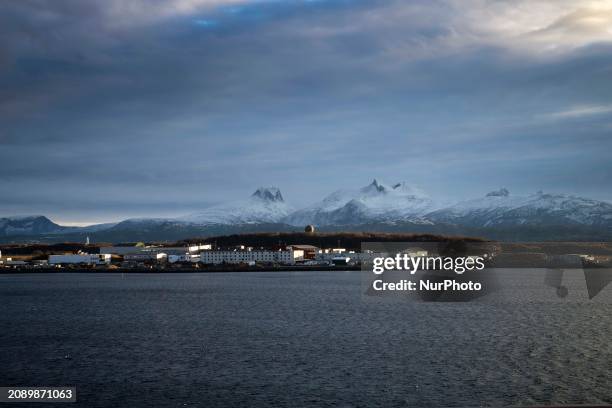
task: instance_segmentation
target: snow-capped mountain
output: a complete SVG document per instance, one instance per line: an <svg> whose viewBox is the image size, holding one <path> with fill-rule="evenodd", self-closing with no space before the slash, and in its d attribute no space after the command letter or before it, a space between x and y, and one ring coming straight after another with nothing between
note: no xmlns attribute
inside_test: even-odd
<svg viewBox="0 0 612 408"><path fill-rule="evenodd" d="M0 236L8 236L31 235L50 233L60 233L67 228L54 223L46 217L41 215L34 215L32 216L21 216L0 218Z"/></svg>
<svg viewBox="0 0 612 408"><path fill-rule="evenodd" d="M174 218L136 218L128 219L117 224L114 228L123 230L136 228L149 230L157 228L176 228L192 226L227 225L261 224L278 223L292 211L291 207L286 203L279 189L275 187L260 187L247 199L208 207L199 212Z"/></svg>
<svg viewBox="0 0 612 408"><path fill-rule="evenodd" d="M220 224L224 225L243 224L272 223L278 223L292 211L291 207L286 203L279 189L275 187L260 187L246 200L209 207L200 212L179 218L175 220L200 225Z"/></svg>
<svg viewBox="0 0 612 408"><path fill-rule="evenodd" d="M548 225L579 225L612 228L612 204L600 201L560 194L546 194L542 192L527 196L513 196L506 188L489 193L484 197L461 202L426 215L427 218L436 223L440 223L478 227L514 226L527 225L535 226Z"/></svg>
<svg viewBox="0 0 612 408"><path fill-rule="evenodd" d="M384 222L407 221L420 224L429 223L423 216L436 208L433 202L423 191L400 182L391 186L380 183L375 179L372 183L358 190L339 190L329 195L322 201L304 209L296 211L283 221L291 225L300 225L313 224L323 226L360 224L376 222Z"/></svg>
<svg viewBox="0 0 612 408"><path fill-rule="evenodd" d="M403 183L388 186L375 180L371 184L358 190L341 190L331 194L319 203L293 213L283 220L288 224L297 226L311 224L322 226L362 225L402 223L435 226L436 230L443 230L444 226L455 227L467 227L473 229L489 229L497 227L514 227L529 226L533 227L574 226L608 231L608 235L612 235L612 204L605 202L568 195L538 193L526 196L514 196L505 188L488 193L483 197L445 206L435 203L424 193Z"/></svg>
<svg viewBox="0 0 612 408"><path fill-rule="evenodd" d="M67 227L56 224L42 216L0 218L0 238L10 242L38 239L52 241L72 240L78 242L89 236L94 240L113 242L136 240L173 240L196 236L218 235L243 232L299 231L309 223L328 231L340 230L422 232L444 234L464 234L498 239L525 240L571 239L576 240L612 240L612 203L568 195L538 193L525 196L515 196L505 189L494 191L483 197L460 202L452 205L440 205L419 190L402 183L386 185L375 180L361 189L336 191L314 205L295 211L287 204L278 188L258 188L248 199L227 204L211 206L189 216L162 219L140 218L127 219L116 224L103 224L86 227Z"/></svg>

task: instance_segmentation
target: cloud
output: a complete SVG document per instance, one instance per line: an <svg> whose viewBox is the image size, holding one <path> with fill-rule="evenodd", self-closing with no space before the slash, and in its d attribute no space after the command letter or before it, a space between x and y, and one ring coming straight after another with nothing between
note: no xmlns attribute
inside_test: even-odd
<svg viewBox="0 0 612 408"><path fill-rule="evenodd" d="M11 192L11 198L0 197L0 214L16 208L35 208L37 212L57 211L57 196L74 201L74 214L90 212L97 201L119 215L121 208L153 214L179 212L181 201L190 205L244 197L257 185L277 184L293 204L308 203L342 185L360 186L375 172L388 179L414 179L434 192L470 195L472 189L519 185L518 190L547 188L543 175L535 188L532 174L546 174L561 189L579 193L582 185L569 176L563 164L572 161L572 171L609 174L611 166L604 153L612 148L606 114L612 105L612 47L605 34L610 8L605 2L468 0L410 1L160 1L23 1L0 4L0 189ZM609 179L594 179L588 193L604 194L610 190ZM154 208L145 205L153 195L159 199ZM578 117L587 119L582 121L559 120Z"/></svg>
<svg viewBox="0 0 612 408"><path fill-rule="evenodd" d="M456 27L455 31L461 42L473 45L487 45L504 48L510 51L537 57L553 56L571 51L594 43L611 41L609 28L612 21L612 2L608 0L604 1L574 1L560 0L556 1L540 0L499 1L467 0L469 1L451 1L455 13L451 23Z"/></svg>
<svg viewBox="0 0 612 408"><path fill-rule="evenodd" d="M528 35L536 41L547 45L548 48L553 49L565 47L580 47L591 43L604 42L610 42L612 39L612 3L606 5L606 8L580 8L570 12L560 17L549 25L539 30L533 31Z"/></svg>
<svg viewBox="0 0 612 408"><path fill-rule="evenodd" d="M592 105L588 106L576 106L569 109L564 110L556 112L549 113L541 115L541 117L552 119L567 119L580 118L603 114L612 113L612 105Z"/></svg>
<svg viewBox="0 0 612 408"><path fill-rule="evenodd" d="M342 25L331 28L331 34L341 34L349 30L375 30L381 33L391 32L411 34L405 38L397 37L389 42L389 51L411 57L428 57L434 54L468 51L477 47L495 47L515 53L536 57L556 56L595 43L612 41L612 1L523 0L515 1L465 0L446 0L428 3L396 1L384 2L374 13L365 13L350 21L348 25ZM319 27L313 27L312 34L319 35L326 32Z"/></svg>

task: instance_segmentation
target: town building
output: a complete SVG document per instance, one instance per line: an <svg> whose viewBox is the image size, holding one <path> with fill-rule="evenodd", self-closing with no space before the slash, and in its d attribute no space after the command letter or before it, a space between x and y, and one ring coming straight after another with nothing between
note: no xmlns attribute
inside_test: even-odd
<svg viewBox="0 0 612 408"><path fill-rule="evenodd" d="M193 253L194 253L206 250L211 250L212 248L212 244L197 244L193 245L190 245L188 248L188 252Z"/></svg>
<svg viewBox="0 0 612 408"><path fill-rule="evenodd" d="M184 246L178 247L169 247L151 246L147 247L141 246L110 246L106 247L100 247L100 254L107 254L123 256L127 255L142 254L154 254L158 253L171 254L182 255L188 253L189 251L188 247Z"/></svg>
<svg viewBox="0 0 612 408"><path fill-rule="evenodd" d="M166 253L158 252L143 252L139 253L131 253L123 255L123 260L126 262L136 262L157 261L162 261L166 260L168 255Z"/></svg>
<svg viewBox="0 0 612 408"><path fill-rule="evenodd" d="M66 254L64 255L49 255L48 263L51 265L72 264L100 265L105 264L109 264L111 261L111 254Z"/></svg>
<svg viewBox="0 0 612 408"><path fill-rule="evenodd" d="M168 262L171 263L181 263L192 262L190 263L200 262L200 254L185 254L179 255L173 254L169 254L167 258Z"/></svg>
<svg viewBox="0 0 612 408"><path fill-rule="evenodd" d="M344 266L349 265L350 261L351 263L351 258L344 256L339 256L337 255L332 258L331 263L336 266Z"/></svg>
<svg viewBox="0 0 612 408"><path fill-rule="evenodd" d="M21 260L12 260L12 258L7 258L7 260L3 262L4 265L9 266L15 267L28 265L29 264L25 261Z"/></svg>
<svg viewBox="0 0 612 408"><path fill-rule="evenodd" d="M303 260L303 251L298 251L290 249L276 251L260 250L238 250L206 251L200 252L200 262L204 264L219 264L226 263L230 264L247 263L277 263L289 265L294 264L298 260Z"/></svg>
<svg viewBox="0 0 612 408"><path fill-rule="evenodd" d="M294 251L298 253L298 257L301 257L302 260L314 260L317 254L320 250L318 247L310 245L290 245L286 248Z"/></svg>
<svg viewBox="0 0 612 408"><path fill-rule="evenodd" d="M378 255L370 251L359 252L353 251L336 251L329 249L319 251L316 255L315 260L319 262L334 263L338 263L333 260L336 258L350 258L347 262L354 263L361 263L370 261Z"/></svg>
<svg viewBox="0 0 612 408"><path fill-rule="evenodd" d="M178 247L150 247L144 248L142 252L145 253L162 253L168 255L172 254L175 255L183 255L188 253L189 251L187 246L180 246Z"/></svg>

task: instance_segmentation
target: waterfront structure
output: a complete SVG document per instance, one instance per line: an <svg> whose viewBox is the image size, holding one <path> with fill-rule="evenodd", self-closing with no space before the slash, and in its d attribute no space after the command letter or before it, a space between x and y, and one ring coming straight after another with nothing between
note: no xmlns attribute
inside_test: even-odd
<svg viewBox="0 0 612 408"><path fill-rule="evenodd" d="M167 259L169 263L186 262L190 262L194 263L200 261L200 254L184 254L180 255L172 254L168 254L168 255Z"/></svg>
<svg viewBox="0 0 612 408"><path fill-rule="evenodd" d="M7 266L11 266L16 267L23 266L27 265L27 262L22 260L12 260L12 258L7 258L7 260L2 263Z"/></svg>
<svg viewBox="0 0 612 408"><path fill-rule="evenodd" d="M212 250L212 244L193 244L195 245L190 245L188 248L188 252L193 253L194 253L205 250Z"/></svg>
<svg viewBox="0 0 612 408"><path fill-rule="evenodd" d="M168 254L183 255L190 252L189 248L185 246L177 247L167 247L151 246L147 247L141 246L109 246L107 247L100 247L100 254L107 254L123 256L129 255L144 254L154 254L161 253Z"/></svg>
<svg viewBox="0 0 612 408"><path fill-rule="evenodd" d="M361 263L370 261L377 256L379 256L379 254L369 251L362 252L350 251L343 250L342 252L329 249L325 249L327 250L322 250L317 253L315 259L316 261L333 263L334 258L348 257L351 263Z"/></svg>
<svg viewBox="0 0 612 408"><path fill-rule="evenodd" d="M200 253L200 262L204 264L219 264L226 263L230 264L247 263L276 263L290 265L295 264L296 261L303 260L304 252L299 250L288 249L279 251L257 250L240 250L204 251Z"/></svg>
<svg viewBox="0 0 612 408"><path fill-rule="evenodd" d="M418 247L410 247L400 252L404 253L413 258L418 257L424 257L428 256L428 251L422 248Z"/></svg>
<svg viewBox="0 0 612 408"><path fill-rule="evenodd" d="M49 255L48 263L51 265L72 264L100 265L105 264L110 264L111 260L111 254L66 254L64 255Z"/></svg>
<svg viewBox="0 0 612 408"><path fill-rule="evenodd" d="M135 262L156 261L163 261L167 259L168 255L162 252L142 252L140 253L128 253L123 256L123 260L127 262Z"/></svg>
<svg viewBox="0 0 612 408"><path fill-rule="evenodd" d="M314 260L318 251L321 251L318 247L310 245L290 245L286 248L297 252L299 257L300 257L304 260Z"/></svg>
<svg viewBox="0 0 612 408"><path fill-rule="evenodd" d="M168 255L172 254L175 255L183 255L188 253L189 251L187 246L181 246L179 247L148 247L144 248L142 252L145 253L162 253Z"/></svg>
<svg viewBox="0 0 612 408"><path fill-rule="evenodd" d="M331 261L333 265L338 266L344 266L348 265L351 261L351 258L343 256L337 256L337 255L333 257Z"/></svg>

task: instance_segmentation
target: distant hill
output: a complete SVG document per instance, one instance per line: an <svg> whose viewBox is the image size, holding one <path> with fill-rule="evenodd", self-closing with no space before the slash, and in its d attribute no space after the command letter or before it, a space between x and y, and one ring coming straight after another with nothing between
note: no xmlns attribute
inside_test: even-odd
<svg viewBox="0 0 612 408"><path fill-rule="evenodd" d="M63 227L53 222L46 217L41 215L34 215L32 216L17 216L0 218L0 237L15 236L26 236L66 232L71 228L67 227Z"/></svg>

